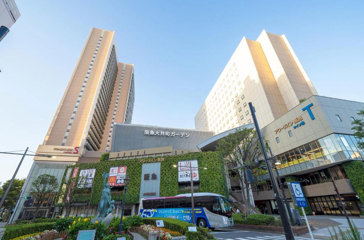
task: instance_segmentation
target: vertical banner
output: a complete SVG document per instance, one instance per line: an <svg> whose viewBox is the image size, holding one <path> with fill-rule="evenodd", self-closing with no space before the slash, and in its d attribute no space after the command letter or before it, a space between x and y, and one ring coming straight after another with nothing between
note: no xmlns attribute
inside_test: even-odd
<svg viewBox="0 0 364 240"><path fill-rule="evenodd" d="M109 173L109 183L110 187L113 187L124 186L124 180L126 176L127 167L125 166L120 166L118 167L111 167Z"/></svg>
<svg viewBox="0 0 364 240"><path fill-rule="evenodd" d="M178 164L178 182L186 182L191 181L191 175L190 177L191 171L192 168L192 175L193 181L199 181L198 160L189 160L187 161L179 161Z"/></svg>
<svg viewBox="0 0 364 240"><path fill-rule="evenodd" d="M93 181L95 176L96 169L82 169L80 172L79 176L78 181L77 187L80 188L92 188Z"/></svg>

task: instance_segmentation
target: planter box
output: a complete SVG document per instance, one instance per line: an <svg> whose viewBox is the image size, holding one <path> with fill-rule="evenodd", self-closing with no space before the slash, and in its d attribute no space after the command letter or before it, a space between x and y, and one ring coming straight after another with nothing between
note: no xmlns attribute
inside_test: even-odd
<svg viewBox="0 0 364 240"><path fill-rule="evenodd" d="M284 233L284 228L281 226L263 225L255 225L239 224L235 224L235 226L234 227L239 229L252 230L264 231L276 233ZM292 229L293 233L296 234L300 235L309 232L307 226L293 226Z"/></svg>

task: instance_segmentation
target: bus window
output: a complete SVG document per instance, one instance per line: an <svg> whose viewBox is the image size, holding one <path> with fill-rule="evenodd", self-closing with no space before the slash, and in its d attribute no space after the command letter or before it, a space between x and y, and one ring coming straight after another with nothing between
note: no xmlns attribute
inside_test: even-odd
<svg viewBox="0 0 364 240"><path fill-rule="evenodd" d="M195 207L199 207L203 208L204 207L210 211L213 211L213 198L215 197L211 196L200 196L195 198Z"/></svg>
<svg viewBox="0 0 364 240"><path fill-rule="evenodd" d="M221 205L218 198L215 198L212 205L212 212L216 213L217 214L221 214L222 212Z"/></svg>
<svg viewBox="0 0 364 240"><path fill-rule="evenodd" d="M154 203L150 200L143 200L143 208L146 209L153 209L153 204L151 203Z"/></svg>
<svg viewBox="0 0 364 240"><path fill-rule="evenodd" d="M154 200L153 203L153 209L165 208L164 207L164 200L162 199L157 199L159 200Z"/></svg>

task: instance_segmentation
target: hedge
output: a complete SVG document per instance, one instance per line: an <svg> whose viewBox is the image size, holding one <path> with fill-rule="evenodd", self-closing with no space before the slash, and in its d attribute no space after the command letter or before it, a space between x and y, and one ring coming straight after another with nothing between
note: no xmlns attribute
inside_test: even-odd
<svg viewBox="0 0 364 240"><path fill-rule="evenodd" d="M4 234L2 240L7 240L15 238L21 236L33 233L42 232L46 230L50 230L54 228L55 224L54 222L47 223L45 222L43 223L21 224L17 225L9 225L7 226Z"/></svg>
<svg viewBox="0 0 364 240"><path fill-rule="evenodd" d="M353 161L351 161L343 164L344 169L352 185L359 197L362 204L364 204L364 173L364 162L357 160Z"/></svg>
<svg viewBox="0 0 364 240"><path fill-rule="evenodd" d="M239 213L234 213L233 216L234 223L252 225L280 225L279 223L280 221L278 217L276 220L276 218L270 215L258 214L252 214L247 216L247 218L243 218L243 215Z"/></svg>
<svg viewBox="0 0 364 240"><path fill-rule="evenodd" d="M133 159L110 161L103 161L96 163L86 163L69 166L66 170L62 182L61 186L65 185L68 188L61 192L67 192L71 181L65 182L65 177L68 168L74 168L78 166L79 170L96 168L95 177L93 183L92 189L88 191L83 189L79 189L75 186L71 192L71 202L86 202L92 205L98 205L100 199L102 194L102 189L103 179L102 174L109 172L110 167L121 166L127 166L127 174L130 178L126 200L126 204L134 204L139 202L141 180L142 166L145 163L161 162L160 196L172 196L186 192L178 189L178 170L172 167L181 160L198 160L199 167L205 167L208 169L199 171L200 185L198 192L208 192L217 193L222 195L226 195L225 177L222 172L223 164L220 154L216 152L198 152L179 155L150 158ZM123 196L123 192L111 192L112 200L121 201ZM66 194L60 194L57 196L64 200ZM77 183L77 177L74 182Z"/></svg>

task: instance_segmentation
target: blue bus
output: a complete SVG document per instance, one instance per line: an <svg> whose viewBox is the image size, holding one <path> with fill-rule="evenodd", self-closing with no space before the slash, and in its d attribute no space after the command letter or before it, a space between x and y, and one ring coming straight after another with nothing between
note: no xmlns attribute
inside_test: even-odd
<svg viewBox="0 0 364 240"><path fill-rule="evenodd" d="M194 193L194 202L195 222L197 226L205 228L220 228L233 226L232 212L232 208L228 200L224 196L213 193ZM192 223L191 200L191 194L182 194L170 197L142 198L139 207L139 215L144 218L153 217L160 217L176 219Z"/></svg>

